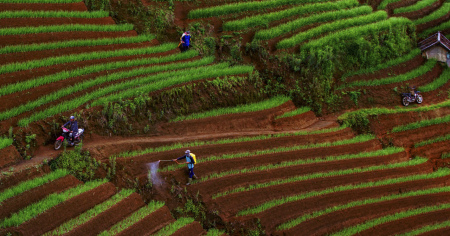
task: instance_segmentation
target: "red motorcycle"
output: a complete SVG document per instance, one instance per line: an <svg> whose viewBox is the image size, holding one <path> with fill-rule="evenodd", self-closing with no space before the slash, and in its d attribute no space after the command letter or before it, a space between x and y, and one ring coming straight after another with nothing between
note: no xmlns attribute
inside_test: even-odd
<svg viewBox="0 0 450 236"><path fill-rule="evenodd" d="M60 149L65 139L66 140L70 140L71 136L72 138L72 133L70 133L70 130L64 127L63 126L63 131L62 135L57 138L55 144L55 150L56 150ZM84 138L83 131L84 133L84 129L78 129L78 132L74 138L74 145L78 145L83 139Z"/></svg>

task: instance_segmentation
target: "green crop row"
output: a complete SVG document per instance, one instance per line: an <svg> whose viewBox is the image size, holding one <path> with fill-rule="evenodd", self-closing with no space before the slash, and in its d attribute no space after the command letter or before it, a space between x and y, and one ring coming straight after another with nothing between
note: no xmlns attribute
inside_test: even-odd
<svg viewBox="0 0 450 236"><path fill-rule="evenodd" d="M154 64L185 59L186 59L199 55L195 50L190 50L189 52L183 53L187 55L172 55L164 57L158 57L146 58L124 61L113 62L107 63L88 66L69 71L64 71L57 73L25 81L7 85L0 88L0 96L9 94L40 86L70 78L72 78L89 74L104 71L111 70L128 67L139 66L150 64Z"/></svg>
<svg viewBox="0 0 450 236"><path fill-rule="evenodd" d="M0 19L3 18L95 18L108 17L110 12L104 11L94 11L90 12L86 11L82 12L78 11L32 11L23 10L19 11L4 11L0 12Z"/></svg>
<svg viewBox="0 0 450 236"><path fill-rule="evenodd" d="M430 59L423 65L418 68L415 69L404 74L398 75L397 76L380 79L370 80L364 80L356 81L343 85L338 88L338 90L346 88L350 88L360 86L379 86L389 84L402 82L416 78L423 75L432 69L437 63L438 62L434 59Z"/></svg>
<svg viewBox="0 0 450 236"><path fill-rule="evenodd" d="M68 170L63 170L59 169L46 175L22 182L15 186L7 189L0 193L0 204L7 199L11 198L27 191L55 180L63 177L69 174Z"/></svg>
<svg viewBox="0 0 450 236"><path fill-rule="evenodd" d="M421 50L418 48L414 49L410 53L405 55L375 66L370 68L362 69L357 71L353 71L345 73L341 78L342 81L345 81L346 78L356 75L367 74L373 73L380 70L395 66L402 63L406 62L421 54Z"/></svg>
<svg viewBox="0 0 450 236"><path fill-rule="evenodd" d="M133 88L101 98L93 102L92 105L94 106L106 104L110 102L116 102L128 98L139 96L139 95L152 92L166 88L197 80L226 76L244 74L248 74L254 71L254 67L252 66L241 65L243 66L236 66L228 68L224 68L221 70L213 70L213 66L204 71L200 74L193 75L187 74L165 80L161 80L154 83L149 84L139 85L138 89Z"/></svg>
<svg viewBox="0 0 450 236"><path fill-rule="evenodd" d="M79 226L87 222L95 217L101 213L107 210L129 196L135 191L124 189L119 192L106 201L95 206L77 217L70 220L62 224L57 228L51 231L44 234L43 236L62 235L67 233Z"/></svg>
<svg viewBox="0 0 450 236"><path fill-rule="evenodd" d="M26 27L4 28L0 29L0 36L13 35L29 34L46 33L64 32L85 31L105 32L118 31L126 31L133 30L133 24L109 25L100 25L78 24L71 24L69 25L54 25L48 26Z"/></svg>
<svg viewBox="0 0 450 236"><path fill-rule="evenodd" d="M188 14L188 18L191 19L204 18L224 15L228 14L239 13L247 11L252 11L264 9L273 8L285 5L296 4L308 3L315 2L325 2L330 0L267 0L265 1L256 1L235 3L205 8L196 9L189 12Z"/></svg>
<svg viewBox="0 0 450 236"><path fill-rule="evenodd" d="M281 49L286 48L290 48L310 39L314 38L326 33L361 25L363 25L383 20L387 18L387 13L384 11L378 11L368 15L364 15L347 19L340 20L325 24L319 26L311 29L304 32L301 32L287 39L285 39L277 43L277 48ZM367 6L366 7L356 8L357 10L355 14L359 13L363 15L366 11L371 12L371 7Z"/></svg>
<svg viewBox="0 0 450 236"><path fill-rule="evenodd" d="M42 67L51 66L60 64L91 60L108 58L112 57L131 56L151 54L169 51L177 47L177 43L168 43L156 46L152 46L144 48L139 48L123 49L111 51L101 51L85 53L76 54L72 54L35 60L4 65L0 69L0 74L9 73L26 70Z"/></svg>
<svg viewBox="0 0 450 236"><path fill-rule="evenodd" d="M0 0L0 3L76 3L81 2L84 0Z"/></svg>
<svg viewBox="0 0 450 236"><path fill-rule="evenodd" d="M12 214L11 216L0 221L0 227L5 228L14 226L18 226L23 223L33 218L55 206L63 202L83 193L93 189L107 182L105 178L104 180L100 180L88 182L60 193L55 193L48 196L42 200L38 202L31 204L17 212Z"/></svg>
<svg viewBox="0 0 450 236"><path fill-rule="evenodd" d="M301 107L297 109L289 112L287 112L281 115L276 117L275 119L285 118L287 117L291 117L305 113L312 110L311 109L310 107Z"/></svg>
<svg viewBox="0 0 450 236"><path fill-rule="evenodd" d="M259 31L255 34L254 39L257 40L267 40L286 34L290 33L303 27L307 25L311 25L317 23L328 22L332 22L341 19L359 16L364 14L368 14L372 12L372 8L369 6L362 6L358 7L349 9L344 9L337 11L333 11L316 14L312 14L311 16L307 17L302 17L284 24L279 25L271 28Z"/></svg>
<svg viewBox="0 0 450 236"><path fill-rule="evenodd" d="M86 89L106 83L126 78L159 72L173 70L181 69L205 65L213 62L214 58L212 57L205 57L205 58L195 61L183 63L177 63L161 65L157 65L150 67L142 67L132 70L108 74L104 76L100 76L94 79L81 82L69 87L61 89L57 91L39 98L35 100L11 109L0 113L0 120L5 120L21 114L24 112L34 109L38 107L57 100L62 97L67 96ZM188 56L187 52L182 54L175 54L159 59L165 59L164 62L168 62L174 59L178 59L182 56Z"/></svg>
<svg viewBox="0 0 450 236"><path fill-rule="evenodd" d="M411 112L424 112L434 110L445 107L449 107L450 105L450 100L446 100L446 101L439 103L431 105L412 108L403 108L405 107L392 109L386 108L370 108L362 109L345 113L338 117L338 120L343 121L354 115L365 116L365 117L373 115L394 114L400 113Z"/></svg>
<svg viewBox="0 0 450 236"><path fill-rule="evenodd" d="M436 2L439 2L439 0L420 0L415 4L408 6L394 9L394 14L404 13L416 11L420 10L428 6L430 6Z"/></svg>
<svg viewBox="0 0 450 236"><path fill-rule="evenodd" d="M295 7L285 10L273 12L270 13L252 16L237 20L225 22L222 28L226 31L235 30L241 30L253 27L260 26L267 26L271 22L280 20L285 19L289 17L296 16L300 16L305 14L309 14L324 11L338 10L340 9L358 6L359 2L356 0L341 0L343 1L320 3L308 4Z"/></svg>
<svg viewBox="0 0 450 236"><path fill-rule="evenodd" d="M165 202L152 201L146 206L141 208L123 220L119 222L110 228L110 229L99 234L99 236L109 236L116 235L133 225L147 216L164 206Z"/></svg>
<svg viewBox="0 0 450 236"><path fill-rule="evenodd" d="M422 92L429 92L437 89L441 87L445 84L450 80L450 69L448 68L446 68L442 73L439 78L435 79L434 81L430 83L419 87L418 90Z"/></svg>
<svg viewBox="0 0 450 236"><path fill-rule="evenodd" d="M284 152L296 151L299 150L315 148L329 147L349 144L366 142L375 138L371 135L361 135L350 139L331 142L318 143L305 145L300 145L285 147L281 147L269 149L259 150L251 152L233 153L229 153L219 156L210 156L206 158L197 159L198 163L230 159L242 158L259 155L263 155ZM161 172L170 171L182 168L178 165L172 165L158 170ZM203 178L202 181L206 181Z"/></svg>
<svg viewBox="0 0 450 236"><path fill-rule="evenodd" d="M0 137L0 150L9 146L12 145L13 141L13 139L9 138L4 138Z"/></svg>
<svg viewBox="0 0 450 236"><path fill-rule="evenodd" d="M384 196L376 198L370 198L351 202L341 205L339 205L327 208L326 209L309 213L290 221L282 224L277 227L277 230L286 230L294 227L308 220L319 217L324 215L343 210L356 207L361 206L383 202L390 201L398 199L402 199L410 197L429 195L433 194L446 192L450 192L450 186L445 187L433 188L430 189L411 191L394 194L388 196Z"/></svg>
<svg viewBox="0 0 450 236"><path fill-rule="evenodd" d="M0 48L0 54L16 53L36 51L47 50L53 50L57 49L73 47L96 46L105 45L120 44L143 43L141 42L151 41L157 37L154 35L147 35L143 34L145 35L141 35L130 37L102 38L98 39L85 39L55 42L50 43L30 44L25 44L8 46Z"/></svg>
<svg viewBox="0 0 450 236"><path fill-rule="evenodd" d="M194 222L194 219L189 217L181 217L174 222L166 226L151 236L166 236L174 234L175 232L185 226Z"/></svg>
<svg viewBox="0 0 450 236"><path fill-rule="evenodd" d="M447 135L436 137L432 139L427 140L419 142L420 143L415 143L414 146L416 148L427 145L432 144L438 142L440 142L450 140L450 134L447 134Z"/></svg>
<svg viewBox="0 0 450 236"><path fill-rule="evenodd" d="M197 147L207 145L227 144L234 143L255 141L266 140L266 139L286 137L295 136L299 136L317 134L324 133L335 132L343 129L347 127L342 126L328 129L324 129L315 131L301 131L289 133L283 133L263 135L248 137L243 137L231 139L223 139L211 141L197 141L186 143L178 143L170 145L153 148L148 148L143 150L127 151L116 155L110 156L114 158L127 157L132 157L152 153L162 152L167 151L188 147L192 149L192 147ZM197 161L201 162L201 159L197 160Z"/></svg>
<svg viewBox="0 0 450 236"><path fill-rule="evenodd" d="M437 230L450 227L450 220L442 222L433 224L434 225L427 225L417 229L413 230L412 231L397 235L398 236L412 236L421 235L431 231Z"/></svg>
<svg viewBox="0 0 450 236"><path fill-rule="evenodd" d="M448 21L443 23L439 25L432 28L429 28L418 35L419 37L423 37L424 38L439 31L443 31L449 29L450 29L450 20ZM450 38L450 35L447 36Z"/></svg>
<svg viewBox="0 0 450 236"><path fill-rule="evenodd" d="M399 212L364 222L364 223L353 226L332 234L332 236L343 235L354 235L366 230L388 222L394 221L421 214L438 211L450 208L450 203L446 203L444 204L440 204L432 206L428 206Z"/></svg>
<svg viewBox="0 0 450 236"><path fill-rule="evenodd" d="M446 15L450 12L450 3L444 3L439 9L424 17L416 20L415 19L414 24L418 25L421 24L426 23L433 20L437 19Z"/></svg>
<svg viewBox="0 0 450 236"><path fill-rule="evenodd" d="M197 113L186 116L180 116L173 119L169 122L177 122L187 120L201 119L205 118L218 116L222 115L242 113L249 112L253 112L270 109L281 105L291 100L289 97L282 96L278 96L273 98L260 102L249 104L239 105L235 107L220 108L208 111L201 113Z"/></svg>
<svg viewBox="0 0 450 236"><path fill-rule="evenodd" d="M419 180L437 178L449 175L450 173L450 169L444 168L430 174L426 174L414 175L403 177L386 179L377 181L346 185L337 186L330 188L322 190L306 192L306 193L290 196L277 199L266 202L258 206L249 208L245 210L238 212L237 216L241 216L257 214L278 206L296 201L300 201L304 199L338 192L368 188L388 185ZM412 161L415 162L420 163L424 163L428 160L425 158L420 158Z"/></svg>
<svg viewBox="0 0 450 236"><path fill-rule="evenodd" d="M402 0L384 0L379 4L378 9L381 10L382 10L386 8L388 4L398 2Z"/></svg>
<svg viewBox="0 0 450 236"><path fill-rule="evenodd" d="M207 236L220 236L225 235L225 232L223 231L217 230L219 229L211 228L213 229L209 229L206 235Z"/></svg>
<svg viewBox="0 0 450 236"><path fill-rule="evenodd" d="M409 19L400 17L390 17L389 19L370 24L359 26L351 27L325 36L315 40L312 40L302 46L301 50L304 52L312 48L321 48L325 45L330 45L337 44L341 41L346 40L352 40L358 37L369 34L376 33L398 27L404 26L412 23Z"/></svg>
<svg viewBox="0 0 450 236"><path fill-rule="evenodd" d="M335 176L352 173L355 173L354 170L359 168L343 170L325 172L321 172L305 175L288 178L267 182L254 184L244 187L240 187L223 192L218 193L213 195L211 199L214 199L236 193L240 192L249 191L257 189L264 188L272 186L313 179L320 178ZM392 147L387 149L368 152L364 152L356 154L348 154L337 156L331 156L315 158L303 160L287 161L276 164L268 165L275 168L281 168L291 166L310 164L314 164L326 162L349 160L361 158L366 158L380 156L385 156L390 155L404 151L403 148Z"/></svg>
<svg viewBox="0 0 450 236"><path fill-rule="evenodd" d="M245 73L253 70L253 67L239 66L228 68L228 64L220 64L212 66L178 71L168 72L124 82L101 88L97 90L78 98L58 104L43 111L34 114L27 118L22 119L18 123L19 126L27 126L29 123L59 114L76 108L86 103L104 96L108 94L114 93L121 91L120 93L111 95L95 101L91 105L93 106L102 105L108 102L115 101L125 98L136 96L140 94L158 90L171 86L195 80L220 76ZM125 89L133 88L130 90L125 90Z"/></svg>
<svg viewBox="0 0 450 236"><path fill-rule="evenodd" d="M447 153L447 152L443 153L442 152L441 159L445 159L450 158L450 152Z"/></svg>
<svg viewBox="0 0 450 236"><path fill-rule="evenodd" d="M226 156L219 160L231 159L247 157L251 156L264 155L283 152L289 152L301 150L306 149L328 147L344 145L348 144L366 142L372 140L374 137L371 135L362 135L346 140L341 140L333 142L327 142L314 144L304 145L291 146L287 147L281 147L270 149L261 150L250 152L239 153L224 155ZM295 162L283 162L278 164L266 165L259 166L246 169L239 169L218 173L213 173L198 180L197 182L204 182L209 180L224 177L222 176L233 175L243 173L249 173L257 171L286 167L295 163ZM214 161L213 157L209 157L204 161Z"/></svg>
<svg viewBox="0 0 450 236"><path fill-rule="evenodd" d="M397 126L393 128L391 132L393 133L397 132L401 132L411 130L429 126L434 125L436 125L450 122L450 115L447 115L447 116L435 118L433 119L422 120L417 122L411 123L404 125Z"/></svg>

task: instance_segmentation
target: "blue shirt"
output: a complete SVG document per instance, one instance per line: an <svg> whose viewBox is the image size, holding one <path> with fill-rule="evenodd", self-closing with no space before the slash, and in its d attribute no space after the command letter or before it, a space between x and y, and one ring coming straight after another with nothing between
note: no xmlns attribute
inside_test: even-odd
<svg viewBox="0 0 450 236"><path fill-rule="evenodd" d="M177 158L177 160L180 160L186 158L186 162L188 162L188 168L190 169L194 168L195 161L194 160L190 155L191 154L187 154L181 157Z"/></svg>
<svg viewBox="0 0 450 236"><path fill-rule="evenodd" d="M190 40L191 36L189 35L184 35L182 38L183 43L184 41L183 45L186 46L190 46Z"/></svg>
<svg viewBox="0 0 450 236"><path fill-rule="evenodd" d="M70 124L70 126L69 130L72 131L74 132L72 133L78 133L78 130L77 121L73 121L75 122L68 121L67 123L63 125L64 127Z"/></svg>

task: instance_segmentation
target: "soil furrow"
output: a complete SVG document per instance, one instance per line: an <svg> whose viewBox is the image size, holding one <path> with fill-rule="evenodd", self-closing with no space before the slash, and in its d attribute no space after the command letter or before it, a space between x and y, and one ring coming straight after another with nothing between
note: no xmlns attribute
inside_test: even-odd
<svg viewBox="0 0 450 236"><path fill-rule="evenodd" d="M422 18L430 14L442 6L442 2L444 1L437 1L432 4L433 5L428 6L416 11L396 14L392 15L395 17L404 17L408 18L412 20L416 20L417 19Z"/></svg>
<svg viewBox="0 0 450 236"><path fill-rule="evenodd" d="M195 221L183 227L171 235L174 236L187 236L185 235L193 236L197 236L204 235L205 231L202 227L199 222Z"/></svg>
<svg viewBox="0 0 450 236"><path fill-rule="evenodd" d="M92 190L81 194L58 205L30 220L24 223L17 228L12 228L25 235L40 235L55 228L64 222L75 217L96 205L106 200L116 193L116 187L111 183L106 183Z"/></svg>
<svg viewBox="0 0 450 236"><path fill-rule="evenodd" d="M163 206L163 207L154 212L135 224L123 231L117 236L124 236L131 235L136 236L141 235L143 236L152 234L159 230L165 226L175 221L172 216L167 206Z"/></svg>
<svg viewBox="0 0 450 236"><path fill-rule="evenodd" d="M140 195L136 193L134 193L118 203L107 210L101 213L89 221L71 231L67 235L96 235L100 233L105 230L107 230L115 224L119 222L137 210L145 205Z"/></svg>
<svg viewBox="0 0 450 236"><path fill-rule="evenodd" d="M448 134L450 133L450 126L445 123L441 123L443 124L428 126L411 130L389 134L387 137L391 138L393 143L398 146L409 146L421 141L423 141Z"/></svg>
<svg viewBox="0 0 450 236"><path fill-rule="evenodd" d="M403 198L350 208L323 215L304 222L285 232L288 235L293 235L301 229L304 235L322 235L341 230L346 227L358 224L371 219L394 213L400 210L405 210L411 207L418 207L428 205L433 205L439 202L449 202L449 193L441 193L437 194ZM411 182L357 190L331 194L302 201L291 204L266 212L262 219L262 224L273 230L278 225L305 214L354 201L370 198L378 198L384 196L410 191L440 186L444 186L443 178L429 180L423 180ZM280 214L282 210L286 214Z"/></svg>
<svg viewBox="0 0 450 236"><path fill-rule="evenodd" d="M19 10L37 11L86 11L88 10L84 2L79 2L75 3L43 3L45 4L39 3L0 3L0 11L21 11Z"/></svg>
<svg viewBox="0 0 450 236"><path fill-rule="evenodd" d="M6 189L16 185L20 183L21 182L42 176L50 172L50 168L46 165L41 166L31 167L18 172L14 172L14 174L9 176L7 175L1 177L0 180L0 192L4 191ZM5 172L8 170L2 169L2 173L4 170Z"/></svg>
<svg viewBox="0 0 450 236"><path fill-rule="evenodd" d="M69 175L53 181L32 189L12 198L8 199L1 203L0 208L0 219L8 217L13 213L16 212L25 207L41 200L51 194L55 193L59 193L82 183L82 182L78 180L72 175Z"/></svg>
<svg viewBox="0 0 450 236"><path fill-rule="evenodd" d="M55 25L79 24L105 25L114 25L116 24L111 17L105 17L101 18L6 18L0 19L0 28L24 27L46 26Z"/></svg>
<svg viewBox="0 0 450 236"><path fill-rule="evenodd" d="M419 34L425 30L432 27L437 26L449 20L450 18L450 12L445 15L439 18L416 26L417 30L416 30L418 34Z"/></svg>
<svg viewBox="0 0 450 236"><path fill-rule="evenodd" d="M444 228L436 230L431 231L421 234L421 236L428 236L445 235L450 235L450 227L446 227L448 228Z"/></svg>
<svg viewBox="0 0 450 236"><path fill-rule="evenodd" d="M426 157L430 159L437 159L441 158L442 153L449 152L450 142L450 140L446 140L448 141L443 141L423 146L418 148L412 149L411 154L413 155Z"/></svg>

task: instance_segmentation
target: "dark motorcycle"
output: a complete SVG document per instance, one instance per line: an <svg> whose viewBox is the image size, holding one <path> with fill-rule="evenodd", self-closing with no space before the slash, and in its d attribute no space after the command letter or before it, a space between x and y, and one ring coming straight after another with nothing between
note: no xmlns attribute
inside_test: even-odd
<svg viewBox="0 0 450 236"><path fill-rule="evenodd" d="M60 149L65 139L66 140L70 140L71 136L72 138L72 133L69 132L70 130L64 127L63 128L63 134L57 138L56 142L55 143L55 150L56 150ZM84 129L78 129L78 133L77 134L74 138L74 145L77 145L83 140L84 136Z"/></svg>
<svg viewBox="0 0 450 236"><path fill-rule="evenodd" d="M420 96L420 91L416 91L414 86L413 88L412 93L402 93L402 103L404 106L408 106L411 102L416 102L419 104L421 104L423 102L423 98L421 94Z"/></svg>

